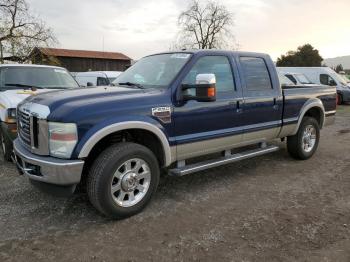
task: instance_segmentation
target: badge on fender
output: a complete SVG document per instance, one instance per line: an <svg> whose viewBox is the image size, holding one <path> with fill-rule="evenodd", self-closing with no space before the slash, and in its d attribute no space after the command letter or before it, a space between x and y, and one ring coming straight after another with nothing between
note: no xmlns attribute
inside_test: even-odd
<svg viewBox="0 0 350 262"><path fill-rule="evenodd" d="M171 123L171 108L169 107L154 107L156 108L152 108L152 115L157 118L164 123Z"/></svg>

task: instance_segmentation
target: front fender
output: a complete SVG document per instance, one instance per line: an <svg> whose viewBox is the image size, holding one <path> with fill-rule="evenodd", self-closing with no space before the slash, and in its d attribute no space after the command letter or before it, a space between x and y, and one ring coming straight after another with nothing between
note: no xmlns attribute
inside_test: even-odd
<svg viewBox="0 0 350 262"><path fill-rule="evenodd" d="M158 137L163 147L164 157L166 166L170 165L173 161L175 156L169 142L168 136L164 128L160 123L153 119L149 117L135 117L131 118L117 117L97 124L86 132L80 140L73 153L73 157L80 158L78 159L86 158L97 143L102 139L107 136L113 133L124 130L131 129L142 129L151 132Z"/></svg>

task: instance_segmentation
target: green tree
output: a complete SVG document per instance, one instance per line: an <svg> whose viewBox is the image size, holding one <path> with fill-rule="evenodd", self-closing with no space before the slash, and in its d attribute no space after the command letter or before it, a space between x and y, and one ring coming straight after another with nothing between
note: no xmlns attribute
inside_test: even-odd
<svg viewBox="0 0 350 262"><path fill-rule="evenodd" d="M298 47L297 51L289 51L286 55L282 55L281 57L277 59L277 66L282 67L311 67L315 66L317 67L321 66L323 59L320 55L318 50L313 47L313 46L309 44L305 44L305 45Z"/></svg>
<svg viewBox="0 0 350 262"><path fill-rule="evenodd" d="M342 64L340 64L338 65L333 69L338 73L342 71L344 71Z"/></svg>

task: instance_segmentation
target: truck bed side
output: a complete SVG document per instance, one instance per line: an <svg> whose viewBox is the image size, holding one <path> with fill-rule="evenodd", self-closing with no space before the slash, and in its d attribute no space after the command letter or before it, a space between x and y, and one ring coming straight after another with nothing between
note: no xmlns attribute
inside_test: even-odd
<svg viewBox="0 0 350 262"><path fill-rule="evenodd" d="M320 86L308 86L301 88L287 88L283 89L283 97L284 101L283 106L282 128L279 137L283 137L296 134L299 125L304 115L314 116L319 122L321 128L326 125L333 122L336 108L336 91L334 87Z"/></svg>

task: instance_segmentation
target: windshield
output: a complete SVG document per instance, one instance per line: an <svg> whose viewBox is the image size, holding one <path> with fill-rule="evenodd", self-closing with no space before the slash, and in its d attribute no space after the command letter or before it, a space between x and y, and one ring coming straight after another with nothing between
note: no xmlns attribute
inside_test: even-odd
<svg viewBox="0 0 350 262"><path fill-rule="evenodd" d="M350 79L348 78L344 75L342 75L338 74L339 77L341 78L342 82L349 83L350 83Z"/></svg>
<svg viewBox="0 0 350 262"><path fill-rule="evenodd" d="M127 70L116 79L113 84L117 85L126 84L126 82L128 86L133 86L133 84L140 86L144 88L164 88L168 86L189 59L191 55L187 53L170 53L168 54L162 54L150 56L143 58Z"/></svg>
<svg viewBox="0 0 350 262"><path fill-rule="evenodd" d="M295 74L295 76L298 80L300 83L305 84L312 84L312 83L305 75L301 74Z"/></svg>
<svg viewBox="0 0 350 262"><path fill-rule="evenodd" d="M77 83L67 70L59 68L32 67L31 67L8 67L0 70L0 91L15 89L32 88L30 87L41 89L61 89L76 88L80 86Z"/></svg>

